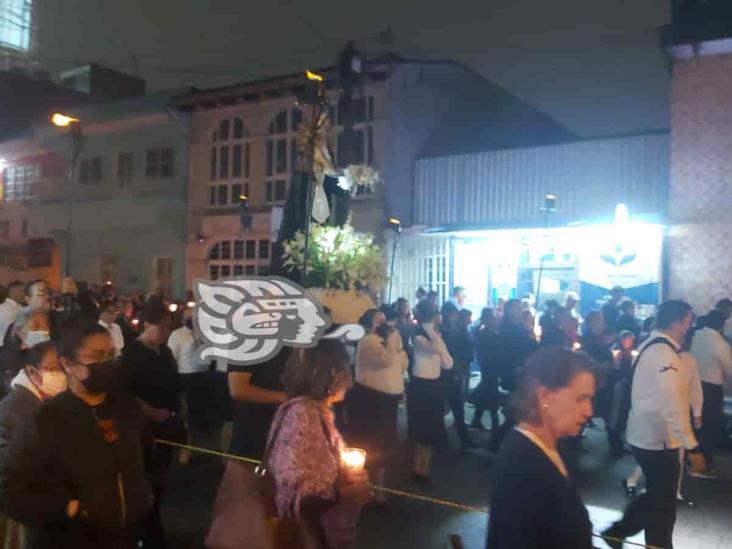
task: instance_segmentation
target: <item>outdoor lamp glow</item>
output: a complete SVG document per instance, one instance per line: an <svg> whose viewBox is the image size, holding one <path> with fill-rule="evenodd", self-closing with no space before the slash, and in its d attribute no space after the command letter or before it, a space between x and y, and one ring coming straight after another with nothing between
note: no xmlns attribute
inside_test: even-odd
<svg viewBox="0 0 732 549"><path fill-rule="evenodd" d="M313 81L322 82L324 81L324 77L320 75L309 70L307 70L306 73L308 80Z"/></svg>
<svg viewBox="0 0 732 549"><path fill-rule="evenodd" d="M75 122L79 122L79 119L60 113L54 113L52 116L51 121L55 126L62 127L66 127Z"/></svg>

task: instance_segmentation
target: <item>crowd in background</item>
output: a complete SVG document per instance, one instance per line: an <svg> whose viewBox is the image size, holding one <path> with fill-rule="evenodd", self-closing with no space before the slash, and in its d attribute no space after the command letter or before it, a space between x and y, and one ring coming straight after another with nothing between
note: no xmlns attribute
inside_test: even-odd
<svg viewBox="0 0 732 549"><path fill-rule="evenodd" d="M556 454L545 453L565 478L564 463L581 449L583 430L601 418L611 457L633 452L640 465L623 483L629 496L635 496L642 474L648 487L659 481L633 443L647 435L637 424L652 424L651 419L638 420L640 398L658 399L656 388L641 397L643 387L655 388L653 375L640 387L635 374L641 355L655 356L662 339L681 358L668 367L682 372L674 388L678 409L680 443L674 447L674 463L683 469L697 436L706 467L689 472L705 478L714 478L714 457L724 440L723 383L732 373L732 353L723 333L732 302L724 298L689 331L678 327L691 313L690 308L674 308L668 319L636 318L636 306L619 287L583 317L578 295L568 291L562 303L548 299L537 313L535 296L497 302L474 319L460 286L441 304L437 292L420 289L413 307L406 298L365 312L360 321L367 334L354 346L324 340L311 350L285 348L267 362L247 366L201 362L192 321L194 301L167 302L158 294L119 296L111 285L79 287L69 278L56 296L43 281L9 284L0 305L0 368L4 398L0 402L0 494L7 517L5 537L24 547L73 547L139 547L166 547L159 512L166 472L174 459L173 450L153 440L193 441L197 433L219 432L231 420L230 453L266 462L276 484L275 512L295 526L288 533L328 548L352 540L360 507L367 501L386 504L384 493L367 494L365 477L343 475L340 455L348 444L366 450L368 476L379 486L402 449L398 428L400 408L405 405L413 482L429 488L433 454L449 445L445 418L449 409L461 450L477 449L476 430L489 430L487 451L524 453L527 449L514 434L554 420L532 404L514 406L543 383L552 383L540 363L553 364L558 377L593 372L592 401L574 411L582 425L560 425ZM250 512L261 500L237 494L238 514L218 513L208 538L236 535L238 544L250 543L264 515ZM216 501L228 501L225 490L244 485L250 494L258 482L254 472L228 464ZM678 474L672 488L677 501L686 502ZM527 389L526 378L534 367L535 383ZM633 527L617 526L617 533L631 535ZM237 522L244 512L251 522L245 527Z"/></svg>

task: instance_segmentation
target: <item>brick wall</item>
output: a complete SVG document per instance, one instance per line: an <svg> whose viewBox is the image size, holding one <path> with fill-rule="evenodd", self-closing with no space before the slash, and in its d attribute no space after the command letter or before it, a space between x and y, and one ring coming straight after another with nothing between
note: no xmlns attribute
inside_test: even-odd
<svg viewBox="0 0 732 549"><path fill-rule="evenodd" d="M669 280L668 297L687 299L700 314L709 309L722 296L732 296L732 53L677 61L675 65L672 86L671 118L672 140L671 181L668 212L671 226L669 238Z"/></svg>

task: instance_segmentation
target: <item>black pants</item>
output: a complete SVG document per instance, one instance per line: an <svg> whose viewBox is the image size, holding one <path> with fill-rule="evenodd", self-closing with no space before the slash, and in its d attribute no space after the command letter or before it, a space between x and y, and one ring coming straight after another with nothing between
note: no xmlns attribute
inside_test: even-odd
<svg viewBox="0 0 732 549"><path fill-rule="evenodd" d="M712 467L715 454L719 447L724 434L723 391L723 386L704 382L702 382L703 397L702 422L702 426L699 432L699 440L700 448L706 460L708 467Z"/></svg>
<svg viewBox="0 0 732 549"><path fill-rule="evenodd" d="M465 400L463 391L464 377L464 373L462 369L454 366L452 369L444 372L442 378L445 388L445 395L453 415L454 425L458 433L459 438L462 445L468 444L470 440L465 421Z"/></svg>
<svg viewBox="0 0 732 549"><path fill-rule="evenodd" d="M680 470L678 449L654 450L644 450L632 446L632 451L646 479L646 492L638 497L626 508L623 518L611 527L611 534L623 538L632 536L645 529L645 540L646 544L669 549L673 548L672 535L676 517L676 495L678 478Z"/></svg>
<svg viewBox="0 0 732 549"><path fill-rule="evenodd" d="M492 430L497 430L499 425L498 412L500 401L499 380L498 376L482 374L480 383L473 392L473 402L475 405L475 412L471 423L476 426L482 423L482 417L487 409L490 413Z"/></svg>

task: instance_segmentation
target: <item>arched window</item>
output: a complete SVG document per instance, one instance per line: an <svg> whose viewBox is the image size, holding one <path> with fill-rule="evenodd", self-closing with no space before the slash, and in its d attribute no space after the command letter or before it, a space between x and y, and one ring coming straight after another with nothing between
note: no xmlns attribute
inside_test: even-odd
<svg viewBox="0 0 732 549"><path fill-rule="evenodd" d="M269 270L270 256L270 241L265 239L234 239L232 240L222 240L213 245L209 252L209 279L214 280L236 276L247 275L267 275Z"/></svg>
<svg viewBox="0 0 732 549"><path fill-rule="evenodd" d="M302 113L300 109L295 108L288 110L282 110L275 116L269 126L265 147L265 200L269 203L274 203L284 201L287 193L287 184L292 174L297 168L297 135L299 126L302 121Z"/></svg>
<svg viewBox="0 0 732 549"><path fill-rule="evenodd" d="M250 134L243 120L238 117L222 119L212 137L212 141L210 169L210 196L209 205L214 206L230 206L239 202L240 195L249 195L250 166L251 155Z"/></svg>

